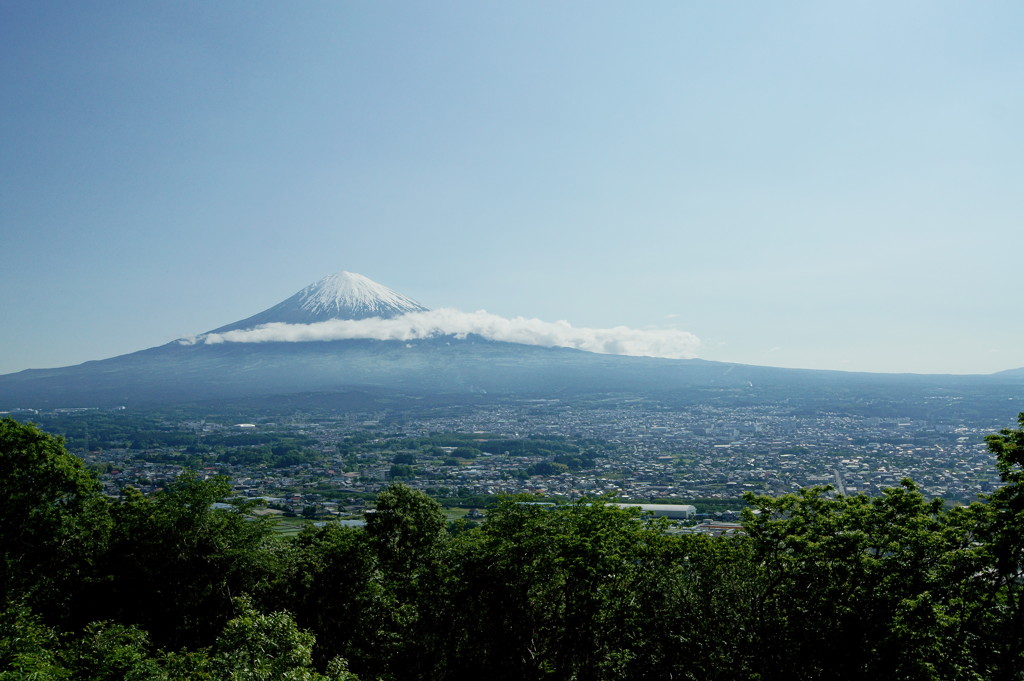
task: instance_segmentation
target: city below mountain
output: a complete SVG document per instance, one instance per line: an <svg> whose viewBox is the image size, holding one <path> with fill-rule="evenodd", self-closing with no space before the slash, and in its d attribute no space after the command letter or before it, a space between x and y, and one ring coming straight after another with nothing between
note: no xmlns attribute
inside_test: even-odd
<svg viewBox="0 0 1024 681"><path fill-rule="evenodd" d="M357 274L341 272L324 278L265 311L198 336L112 358L62 368L26 370L0 377L0 410L69 407L149 407L231 401L359 402L360 406L393 405L400 399L452 402L518 398L563 398L623 394L644 396L675 403L715 402L746 403L787 401L835 410L896 400L929 408L966 399L983 411L987 404L1005 411L1007 400L1024 399L1024 369L978 376L879 374L773 368L691 359L672 359L604 354L575 349L490 340L473 333L432 333L385 340L358 336L362 325L392 323L430 313L414 300ZM334 335L316 334L328 327ZM341 338L333 326L344 326ZM300 339L287 336L297 329Z"/></svg>

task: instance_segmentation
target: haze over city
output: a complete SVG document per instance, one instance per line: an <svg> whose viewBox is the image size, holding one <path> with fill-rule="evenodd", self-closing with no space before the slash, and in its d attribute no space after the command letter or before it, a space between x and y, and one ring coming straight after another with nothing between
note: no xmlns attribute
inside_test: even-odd
<svg viewBox="0 0 1024 681"><path fill-rule="evenodd" d="M308 3L61 3L13 1L0 5L0 74L6 95L0 102L0 288L0 373L100 359L194 336L272 306L319 278L342 269L360 273L432 308L453 310L498 324L518 318L590 331L620 328L685 344L679 356L773 366L882 372L985 373L1024 366L1024 323L1018 315L1019 273L1024 97L1019 86L1024 54L1018 37L1024 10L1018 3L642 3Z"/></svg>

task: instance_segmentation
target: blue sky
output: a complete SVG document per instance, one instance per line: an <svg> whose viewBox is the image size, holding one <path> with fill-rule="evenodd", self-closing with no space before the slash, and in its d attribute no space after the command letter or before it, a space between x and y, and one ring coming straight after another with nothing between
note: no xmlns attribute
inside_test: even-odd
<svg viewBox="0 0 1024 681"><path fill-rule="evenodd" d="M358 272L431 306L569 322L579 327L683 330L700 337L699 357L752 364L871 371L982 373L1024 366L1024 320L1018 315L1024 230L1024 42L1024 5L1017 2L557 2L9 2L0 3L0 287L0 372L74 364L153 346L250 316L338 269Z"/></svg>

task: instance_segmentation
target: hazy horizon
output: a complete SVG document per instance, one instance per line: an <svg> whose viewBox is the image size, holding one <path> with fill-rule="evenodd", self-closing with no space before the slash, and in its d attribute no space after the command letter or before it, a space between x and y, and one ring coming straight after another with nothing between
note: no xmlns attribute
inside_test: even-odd
<svg viewBox="0 0 1024 681"><path fill-rule="evenodd" d="M592 332L625 327L624 337L682 343L702 359L771 366L899 373L987 373L1024 367L1024 321L1014 313L1020 288L1014 255L1022 251L1023 94L1018 86L1024 52L1017 35L1024 11L1018 3L701 4L524 3L199 3L15 2L0 5L0 76L4 85L0 198L2 317L0 373L71 365L141 350L247 318L338 269L358 272L432 308L489 313L488 324L526 318L544 335L564 320L586 342L608 338Z"/></svg>

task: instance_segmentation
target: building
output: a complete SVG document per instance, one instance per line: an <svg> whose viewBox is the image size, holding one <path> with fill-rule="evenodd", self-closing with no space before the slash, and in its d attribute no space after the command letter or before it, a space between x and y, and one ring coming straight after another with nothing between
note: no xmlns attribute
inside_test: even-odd
<svg viewBox="0 0 1024 681"><path fill-rule="evenodd" d="M689 519L694 517L696 513L696 507L691 505L671 504L626 504L620 503L614 505L621 508L638 508L645 513L651 513L658 517L666 517L672 519Z"/></svg>

